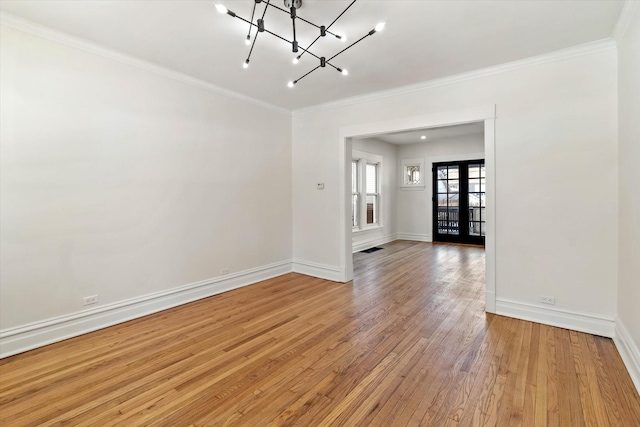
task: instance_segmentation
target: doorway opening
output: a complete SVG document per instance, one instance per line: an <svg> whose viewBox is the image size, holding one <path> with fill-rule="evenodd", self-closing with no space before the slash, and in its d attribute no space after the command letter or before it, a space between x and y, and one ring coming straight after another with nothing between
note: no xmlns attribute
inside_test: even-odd
<svg viewBox="0 0 640 427"><path fill-rule="evenodd" d="M340 281L347 282L353 279L352 234L353 214L352 210L353 200L351 177L352 173L352 138L373 137L384 134L481 122L484 128L484 153L486 181L485 198L485 259L486 263L485 274L485 311L495 313L495 149L495 104L475 108L426 114L409 117L341 127L339 136L340 208L339 238L340 272Z"/></svg>

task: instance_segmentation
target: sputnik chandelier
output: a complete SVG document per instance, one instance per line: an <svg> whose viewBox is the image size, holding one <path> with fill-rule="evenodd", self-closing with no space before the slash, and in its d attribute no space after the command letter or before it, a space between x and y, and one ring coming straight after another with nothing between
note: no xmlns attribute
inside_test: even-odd
<svg viewBox="0 0 640 427"><path fill-rule="evenodd" d="M285 9L272 4L270 0L254 0L253 10L250 20L243 18L219 3L215 4L216 9L221 13L241 20L249 24L249 30L244 43L251 46L246 60L243 64L243 68L248 68L253 50L259 35L264 32L273 35L290 45L294 54L303 51L292 60L296 65L305 54L315 57L320 64L297 79L289 82L288 86L293 87L303 78L320 68L332 67L343 75L348 75L348 70L335 66L331 61L366 38L378 32L383 30L385 23L380 23L362 37L337 53L329 58L318 56L309 50L319 39L328 35L335 37L346 43L346 36L331 32L330 29L336 22L357 0L353 0L328 26L317 25L299 16L297 11L302 7L302 0L284 0ZM269 7L290 15L292 23L292 41L267 29L265 25L265 16ZM299 45L296 34L296 23L297 19L318 29L320 33L313 42L305 48ZM261 17L254 22L257 6L262 3L266 3ZM254 27L258 28L252 40L252 31Z"/></svg>

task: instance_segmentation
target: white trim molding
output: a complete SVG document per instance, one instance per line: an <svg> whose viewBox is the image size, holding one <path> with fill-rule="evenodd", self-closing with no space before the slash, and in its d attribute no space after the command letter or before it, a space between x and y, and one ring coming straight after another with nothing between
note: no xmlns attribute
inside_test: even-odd
<svg viewBox="0 0 640 427"><path fill-rule="evenodd" d="M629 27L631 21L636 11L640 5L638 1L626 0L620 13L619 17L612 33L611 38L619 44L624 37Z"/></svg>
<svg viewBox="0 0 640 427"><path fill-rule="evenodd" d="M432 242L432 236L428 234L403 233L397 233L397 240L415 241L420 242Z"/></svg>
<svg viewBox="0 0 640 427"><path fill-rule="evenodd" d="M640 351L634 342L624 324L619 317L616 320L616 326L615 335L613 339L617 349L625 365L639 394L640 392Z"/></svg>
<svg viewBox="0 0 640 427"><path fill-rule="evenodd" d="M614 318L600 315L556 307L546 307L524 302L502 298L496 298L496 314L539 323L611 338L615 336L615 323Z"/></svg>
<svg viewBox="0 0 640 427"><path fill-rule="evenodd" d="M560 61L568 59L615 49L616 43L612 38L595 41L524 59L450 76L428 80L419 83L348 98L293 110L293 116L300 116L305 114L345 107L376 100L380 100L388 98L416 92L427 89L459 83L474 79L516 70Z"/></svg>
<svg viewBox="0 0 640 427"><path fill-rule="evenodd" d="M282 114L290 117L293 113L289 110L213 84L191 76L130 55L125 54L51 28L20 18L12 14L3 11L0 15L0 24L4 26L74 48L140 69L180 82L201 88L231 98L247 102Z"/></svg>
<svg viewBox="0 0 640 427"><path fill-rule="evenodd" d="M338 282L342 282L341 277L341 269L337 267L326 265L298 259L299 260L293 260L292 267L292 271L298 273L327 280Z"/></svg>
<svg viewBox="0 0 640 427"><path fill-rule="evenodd" d="M57 342L101 329L211 296L249 285L291 272L292 268L291 259L263 266L170 289L165 291L153 293L110 304L106 304L95 308L6 329L0 331L0 358L6 357Z"/></svg>
<svg viewBox="0 0 640 427"><path fill-rule="evenodd" d="M352 252L354 253L362 251L376 246L381 245L392 242L397 240L397 236L395 234L391 235L383 236L359 242L353 245Z"/></svg>
<svg viewBox="0 0 640 427"><path fill-rule="evenodd" d="M485 311L491 313L496 313L496 296L494 291L485 291Z"/></svg>

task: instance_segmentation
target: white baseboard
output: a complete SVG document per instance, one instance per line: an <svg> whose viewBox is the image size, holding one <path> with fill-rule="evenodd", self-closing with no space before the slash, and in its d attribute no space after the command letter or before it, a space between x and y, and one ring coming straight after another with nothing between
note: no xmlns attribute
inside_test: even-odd
<svg viewBox="0 0 640 427"><path fill-rule="evenodd" d="M613 338L615 334L615 322L613 318L594 314L581 312L555 307L545 307L513 300L498 298L496 300L496 314L563 328L589 333L596 335Z"/></svg>
<svg viewBox="0 0 640 427"><path fill-rule="evenodd" d="M298 273L327 280L338 282L341 282L341 269L337 267L301 260L293 260L292 267L292 271Z"/></svg>
<svg viewBox="0 0 640 427"><path fill-rule="evenodd" d="M356 244L353 244L352 249L352 253L359 252L380 245L392 242L398 239L394 233L393 235L389 235L375 238L360 242Z"/></svg>
<svg viewBox="0 0 640 427"><path fill-rule="evenodd" d="M640 392L640 351L620 318L616 318L616 327L614 339L614 342L639 394Z"/></svg>
<svg viewBox="0 0 640 427"><path fill-rule="evenodd" d="M95 308L7 329L0 330L0 358L6 357L67 339L177 306L288 273L292 271L292 262L288 260L178 287L165 291L149 294L115 303L102 305Z"/></svg>
<svg viewBox="0 0 640 427"><path fill-rule="evenodd" d="M424 234L404 233L398 233L397 235L397 239L400 240L418 241L421 242L432 242L432 237L428 234Z"/></svg>
<svg viewBox="0 0 640 427"><path fill-rule="evenodd" d="M485 291L485 311L489 313L496 313L496 301L495 292L489 291Z"/></svg>

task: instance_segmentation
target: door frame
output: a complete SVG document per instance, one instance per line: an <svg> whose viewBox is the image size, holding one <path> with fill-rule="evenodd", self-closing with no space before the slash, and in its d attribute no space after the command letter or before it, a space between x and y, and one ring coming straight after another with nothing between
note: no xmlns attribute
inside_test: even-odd
<svg viewBox="0 0 640 427"><path fill-rule="evenodd" d="M484 151L486 182L486 225L487 229L485 239L485 312L496 313L496 240L495 181L495 134L496 104L491 104L473 108L427 113L421 115L339 127L339 192L340 196L339 209L340 214L338 236L340 264L340 281L346 283L353 279L352 237L351 220L351 183L350 179L351 165L352 137L373 137L383 134L478 122L484 122Z"/></svg>

